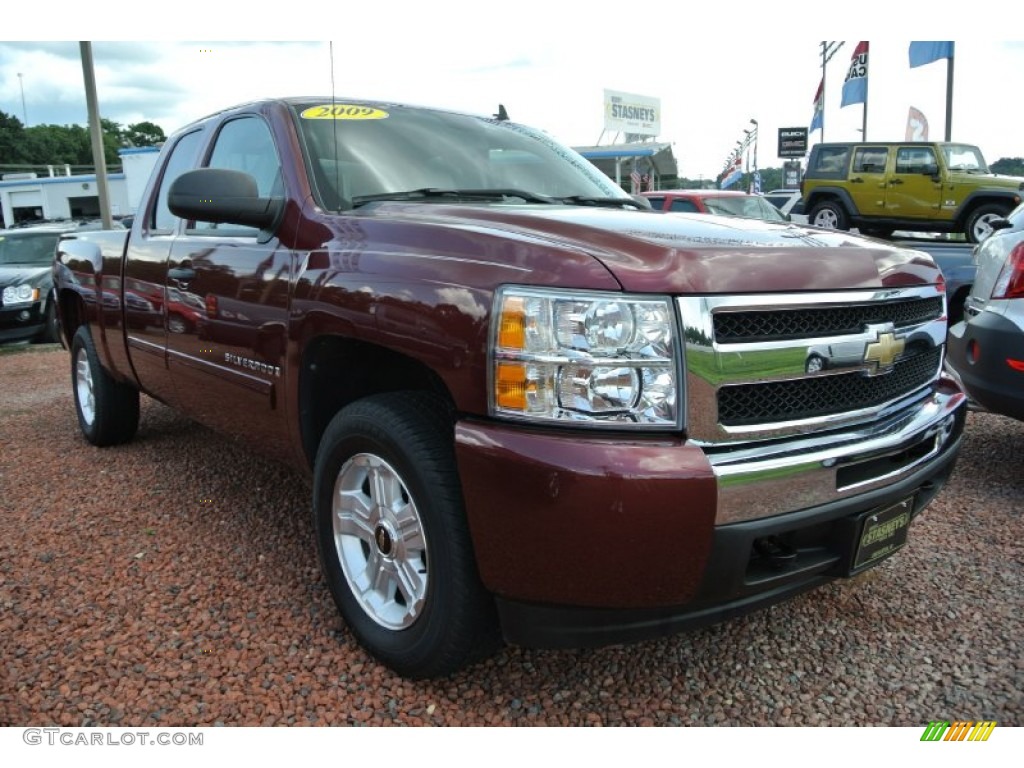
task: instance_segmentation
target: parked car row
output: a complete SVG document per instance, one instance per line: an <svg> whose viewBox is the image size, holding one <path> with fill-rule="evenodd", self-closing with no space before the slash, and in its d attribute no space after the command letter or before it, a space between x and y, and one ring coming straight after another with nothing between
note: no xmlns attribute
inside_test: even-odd
<svg viewBox="0 0 1024 768"><path fill-rule="evenodd" d="M1024 421L1024 203L1004 219L989 220L994 233L975 249L976 277L965 305L964 319L950 328L947 365L972 399L989 410Z"/></svg>

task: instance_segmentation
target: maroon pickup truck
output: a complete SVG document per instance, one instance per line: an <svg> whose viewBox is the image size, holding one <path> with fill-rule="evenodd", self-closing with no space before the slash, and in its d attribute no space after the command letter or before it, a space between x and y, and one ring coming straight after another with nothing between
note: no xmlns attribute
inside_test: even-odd
<svg viewBox="0 0 1024 768"><path fill-rule="evenodd" d="M75 233L62 238L53 269L80 427L90 443L102 446L129 441L138 427L140 391L303 470L312 478L315 527L323 574L347 626L370 653L412 678L447 674L505 641L542 647L584 646L637 640L727 618L876 565L906 542L911 521L936 495L952 470L963 428L965 396L942 372L947 315L941 274L927 255L847 234L744 219L652 213L573 152L541 132L507 121L386 103L292 99L249 103L196 121L167 141L130 232Z"/></svg>

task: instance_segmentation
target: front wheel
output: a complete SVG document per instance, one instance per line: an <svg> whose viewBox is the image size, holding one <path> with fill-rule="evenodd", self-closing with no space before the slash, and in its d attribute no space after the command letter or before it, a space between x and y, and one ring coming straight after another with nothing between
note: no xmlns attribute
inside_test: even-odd
<svg viewBox="0 0 1024 768"><path fill-rule="evenodd" d="M982 242L994 232L991 222L997 219L1004 218L1009 214L1010 210L1007 206L992 203L980 206L969 214L965 222L964 233L968 242L975 244Z"/></svg>
<svg viewBox="0 0 1024 768"><path fill-rule="evenodd" d="M408 392L374 396L353 403L338 413L327 427L317 453L314 483L314 511L317 542L323 573L340 613L360 645L400 674L414 679L449 675L479 653L491 649L497 637L493 603L479 579L464 510L454 456L451 420L440 399L422 393Z"/></svg>
<svg viewBox="0 0 1024 768"><path fill-rule="evenodd" d="M815 226L828 229L837 229L844 230L848 229L848 220L845 210L841 204L833 200L827 200L814 205L809 215L809 223Z"/></svg>
<svg viewBox="0 0 1024 768"><path fill-rule="evenodd" d="M139 391L115 380L101 367L88 326L82 325L76 332L72 342L71 357L73 389L76 411L81 430L88 441L97 446L107 446L128 442L136 434L139 420Z"/></svg>
<svg viewBox="0 0 1024 768"><path fill-rule="evenodd" d="M40 343L57 343L59 340L59 325L56 310L55 298L51 295L47 301L47 307L44 317L44 328L36 340Z"/></svg>

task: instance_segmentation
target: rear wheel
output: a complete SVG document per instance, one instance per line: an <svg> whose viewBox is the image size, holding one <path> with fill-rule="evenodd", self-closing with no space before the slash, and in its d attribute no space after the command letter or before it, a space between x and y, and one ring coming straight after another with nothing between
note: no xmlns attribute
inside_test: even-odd
<svg viewBox="0 0 1024 768"><path fill-rule="evenodd" d="M340 613L361 646L399 673L416 679L450 674L468 661L496 647L497 625L492 601L479 580L455 466L451 420L438 397L412 392L378 395L355 402L338 413L326 429L317 452L314 485L314 509L317 543L324 575Z"/></svg>
<svg viewBox="0 0 1024 768"><path fill-rule="evenodd" d="M168 332L178 334L186 333L189 329L188 324L182 316L177 314L170 314L168 317Z"/></svg>
<svg viewBox="0 0 1024 768"><path fill-rule="evenodd" d="M965 222L964 233L968 242L976 244L986 239L994 232L990 223L995 219L1004 218L1009 214L1011 209L1007 206L995 203L978 206L967 218Z"/></svg>
<svg viewBox="0 0 1024 768"><path fill-rule="evenodd" d="M139 420L139 391L112 378L100 365L89 328L83 324L76 332L72 344L72 378L76 410L81 430L88 441L94 445L105 446L127 442L136 434Z"/></svg>
<svg viewBox="0 0 1024 768"><path fill-rule="evenodd" d="M848 217L842 205L834 200L825 200L814 205L809 215L809 223L815 226L828 229L837 229L844 230L848 229Z"/></svg>

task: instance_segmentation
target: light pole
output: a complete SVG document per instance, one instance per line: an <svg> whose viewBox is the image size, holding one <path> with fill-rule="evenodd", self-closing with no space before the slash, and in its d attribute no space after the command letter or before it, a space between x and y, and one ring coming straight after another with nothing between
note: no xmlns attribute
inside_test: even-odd
<svg viewBox="0 0 1024 768"><path fill-rule="evenodd" d="M23 75L19 72L17 75L19 79L19 83L23 108L23 118L25 127L28 127L27 112L24 93L23 82Z"/></svg>
<svg viewBox="0 0 1024 768"><path fill-rule="evenodd" d="M758 147L758 127L759 125L757 120L752 118L749 122L754 126L752 133L754 145L754 167L755 173L758 169L757 153Z"/></svg>

